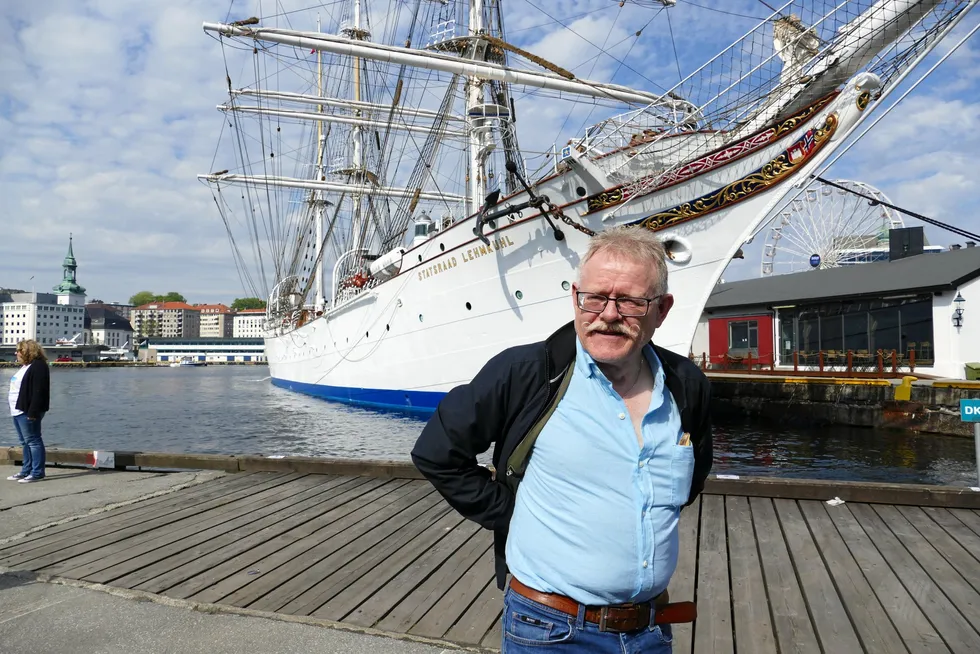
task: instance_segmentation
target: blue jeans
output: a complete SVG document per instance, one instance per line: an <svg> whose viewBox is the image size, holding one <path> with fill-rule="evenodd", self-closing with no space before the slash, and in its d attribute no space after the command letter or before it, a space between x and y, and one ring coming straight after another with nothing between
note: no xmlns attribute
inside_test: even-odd
<svg viewBox="0 0 980 654"><path fill-rule="evenodd" d="M573 654L670 654L672 650L672 633L670 624L656 625L631 633L600 632L597 624L584 622L584 609L580 609L579 617L574 617L527 599L508 588L505 593L502 621L502 654L523 654L551 652Z"/></svg>
<svg viewBox="0 0 980 654"><path fill-rule="evenodd" d="M42 479L45 475L45 449L41 432L41 422L43 418L43 414L35 420L28 420L26 413L12 417L21 444L23 448L23 463L21 474Z"/></svg>

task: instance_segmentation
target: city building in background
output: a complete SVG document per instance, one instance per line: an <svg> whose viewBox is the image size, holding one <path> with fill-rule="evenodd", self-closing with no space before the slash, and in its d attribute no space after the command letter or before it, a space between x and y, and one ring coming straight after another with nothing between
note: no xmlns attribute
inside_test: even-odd
<svg viewBox="0 0 980 654"><path fill-rule="evenodd" d="M68 252L63 262L63 278L60 284L52 288L57 296L57 304L69 306L79 306L84 307L85 303L85 294L86 290L78 284L76 278L77 266L77 262L73 254L72 236L70 236Z"/></svg>
<svg viewBox="0 0 980 654"><path fill-rule="evenodd" d="M133 310L132 326L138 338L154 337L163 338L196 338L200 336L200 312L194 307L182 302L159 302L142 305Z"/></svg>
<svg viewBox="0 0 980 654"><path fill-rule="evenodd" d="M111 311L128 321L131 321L133 309L135 309L135 305L115 302L104 302L100 300L94 300L86 305L88 307L101 307Z"/></svg>
<svg viewBox="0 0 980 654"><path fill-rule="evenodd" d="M233 318L235 314L227 305L220 304L195 304L194 308L200 312L200 337L205 338L233 338L234 330Z"/></svg>
<svg viewBox="0 0 980 654"><path fill-rule="evenodd" d="M103 305L86 305L85 330L85 344L104 345L111 348L132 347L133 329L129 321Z"/></svg>
<svg viewBox="0 0 980 654"><path fill-rule="evenodd" d="M63 262L63 280L52 289L54 293L25 292L0 294L0 344L10 346L27 339L36 340L42 345L71 344L83 345L84 341L85 289L78 284L76 278L77 262L73 254L72 240L70 236L68 252Z"/></svg>
<svg viewBox="0 0 980 654"><path fill-rule="evenodd" d="M259 338L263 337L264 333L263 325L266 318L266 309L246 309L238 312L234 317L233 338Z"/></svg>
<svg viewBox="0 0 980 654"><path fill-rule="evenodd" d="M84 306L66 305L59 302L61 296L49 293L32 292L7 294L0 296L2 303L0 310L0 341L4 345L14 345L23 340L34 340L43 345L56 345L59 341L65 343L71 341L80 345L84 343Z"/></svg>
<svg viewBox="0 0 980 654"><path fill-rule="evenodd" d="M148 363L172 363L184 361L211 363L265 363L264 340L260 338L156 338L152 337L145 340L139 349L139 360Z"/></svg>

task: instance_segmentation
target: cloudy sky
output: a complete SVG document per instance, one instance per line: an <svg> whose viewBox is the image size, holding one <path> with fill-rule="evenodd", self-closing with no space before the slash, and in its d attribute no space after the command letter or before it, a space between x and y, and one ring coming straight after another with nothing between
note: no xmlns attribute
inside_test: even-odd
<svg viewBox="0 0 980 654"><path fill-rule="evenodd" d="M0 1L0 229L0 287L49 289L61 279L60 265L72 232L81 282L91 298L123 302L139 290L182 292L191 302L227 302L245 294L231 254L228 238L209 191L195 176L211 170L222 119L213 107L227 98L221 47L202 31L202 22L278 14L291 17L293 26L313 29L301 7L316 6L321 14L335 12L339 2L227 0L49 0L30 2ZM684 2L658 16L654 0L640 0L620 7L617 0L507 0L505 18L509 40L589 79L609 80L653 91L676 82L768 13L758 0ZM976 157L980 147L980 41L978 36L962 48L828 172L831 177L859 180L876 186L897 204L975 232L980 231L980 215L974 207ZM548 109L523 124L522 142L563 141L580 131L583 114ZM762 237L725 274L727 280L758 274ZM980 19L975 11L924 64L929 66ZM964 239L927 226L927 237L934 244L962 243ZM615 56L596 57L599 46Z"/></svg>

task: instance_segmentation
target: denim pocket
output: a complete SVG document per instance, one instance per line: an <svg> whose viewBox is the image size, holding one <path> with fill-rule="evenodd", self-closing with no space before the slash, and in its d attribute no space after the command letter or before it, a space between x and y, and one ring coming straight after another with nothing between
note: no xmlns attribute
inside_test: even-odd
<svg viewBox="0 0 980 654"><path fill-rule="evenodd" d="M659 639L660 644L672 644L672 626L668 622L667 624L657 625L651 629L652 635L658 639Z"/></svg>
<svg viewBox="0 0 980 654"><path fill-rule="evenodd" d="M542 646L560 643L567 641L573 636L574 628L571 617L562 618L545 611L537 610L532 606L521 602L507 602L504 609L504 623L503 628L505 640L524 646Z"/></svg>
<svg viewBox="0 0 980 654"><path fill-rule="evenodd" d="M671 455L671 506L680 507L687 503L689 498L694 468L694 446L673 445Z"/></svg>

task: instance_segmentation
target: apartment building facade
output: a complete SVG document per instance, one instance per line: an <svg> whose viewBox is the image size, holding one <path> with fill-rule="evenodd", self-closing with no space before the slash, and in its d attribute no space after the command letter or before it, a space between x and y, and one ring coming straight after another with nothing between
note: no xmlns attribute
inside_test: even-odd
<svg viewBox="0 0 980 654"><path fill-rule="evenodd" d="M161 338L196 338L200 336L200 312L194 307L182 302L160 302L142 305L133 310L133 317L131 321L134 332L138 338L154 337Z"/></svg>
<svg viewBox="0 0 980 654"><path fill-rule="evenodd" d="M232 338L234 331L234 313L227 305L220 304L195 304L194 308L200 312L200 338Z"/></svg>
<svg viewBox="0 0 980 654"><path fill-rule="evenodd" d="M235 314L233 322L233 338L253 338L264 337L264 330L263 326L266 319L266 309L246 309Z"/></svg>

